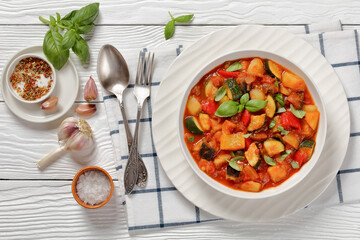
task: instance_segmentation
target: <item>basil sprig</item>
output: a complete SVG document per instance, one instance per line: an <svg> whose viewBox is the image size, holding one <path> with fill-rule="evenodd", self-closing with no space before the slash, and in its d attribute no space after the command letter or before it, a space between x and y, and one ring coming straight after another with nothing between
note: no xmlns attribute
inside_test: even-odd
<svg viewBox="0 0 360 240"><path fill-rule="evenodd" d="M92 3L78 10L74 10L61 19L60 13L56 13L56 19L52 16L50 16L50 21L40 16L39 20L48 25L49 25L50 29L45 35L43 43L43 51L48 60L52 63L55 68L59 70L65 65L69 57L69 49L71 48L74 53L78 56L83 64L87 62L89 58L89 48L87 42L79 34L85 34L91 31L94 26L94 22L98 16L99 12L99 3ZM63 36L60 32L64 30L66 31Z"/></svg>
<svg viewBox="0 0 360 240"><path fill-rule="evenodd" d="M242 69L242 66L240 62L235 62L229 66L226 70L227 72L231 72Z"/></svg>
<svg viewBox="0 0 360 240"><path fill-rule="evenodd" d="M279 93L275 95L275 98L280 105L282 106L286 105L285 104L283 100L283 95Z"/></svg>
<svg viewBox="0 0 360 240"><path fill-rule="evenodd" d="M264 155L264 159L267 164L273 166L277 165L276 164L276 161L270 157L266 155Z"/></svg>
<svg viewBox="0 0 360 240"><path fill-rule="evenodd" d="M274 119L270 122L269 127L270 129L274 127L276 124L275 120Z"/></svg>
<svg viewBox="0 0 360 240"><path fill-rule="evenodd" d="M293 161L292 160L291 165L293 169L298 169L300 167L298 162L297 161Z"/></svg>
<svg viewBox="0 0 360 240"><path fill-rule="evenodd" d="M290 105L291 111L296 117L301 119L305 116L306 112L307 111L301 110L296 110L293 106L292 104Z"/></svg>
<svg viewBox="0 0 360 240"><path fill-rule="evenodd" d="M281 161L285 160L288 155L293 151L291 150L287 150L281 154Z"/></svg>
<svg viewBox="0 0 360 240"><path fill-rule="evenodd" d="M238 161L234 158L230 160L227 160L229 164L230 167L237 171L242 171L242 167L241 169L240 166L235 162Z"/></svg>
<svg viewBox="0 0 360 240"><path fill-rule="evenodd" d="M280 126L277 127L277 128L280 132L280 134L284 136L285 135L287 135L290 131L285 130L284 127Z"/></svg>
<svg viewBox="0 0 360 240"><path fill-rule="evenodd" d="M235 101L230 100L223 103L219 106L215 114L216 116L223 117L230 117L236 114L241 112L244 108L250 112L256 112L262 109L266 106L267 102L268 101L256 100L258 99L250 100L249 99L249 94L247 93L240 98L240 103Z"/></svg>
<svg viewBox="0 0 360 240"><path fill-rule="evenodd" d="M169 10L169 14L171 18L171 20L166 24L164 32L165 38L167 40L174 36L175 30L175 24L176 22L181 23L188 23L192 21L194 14L186 15L184 15L174 18L170 12Z"/></svg>
<svg viewBox="0 0 360 240"><path fill-rule="evenodd" d="M195 139L195 137L193 136L190 137L189 136L187 142L189 142L193 143Z"/></svg>
<svg viewBox="0 0 360 240"><path fill-rule="evenodd" d="M277 111L277 113L281 113L286 112L286 109L284 107L280 107Z"/></svg>
<svg viewBox="0 0 360 240"><path fill-rule="evenodd" d="M227 91L225 86L221 86L217 91L216 93L215 100L215 101L219 101L226 95Z"/></svg>
<svg viewBox="0 0 360 240"><path fill-rule="evenodd" d="M249 138L251 135L251 133L247 134L242 135L242 137L247 138Z"/></svg>

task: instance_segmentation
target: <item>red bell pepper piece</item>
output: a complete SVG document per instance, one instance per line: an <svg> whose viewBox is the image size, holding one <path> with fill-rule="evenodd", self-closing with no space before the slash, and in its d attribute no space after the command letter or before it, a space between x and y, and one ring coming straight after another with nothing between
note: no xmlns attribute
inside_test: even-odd
<svg viewBox="0 0 360 240"><path fill-rule="evenodd" d="M207 101L203 103L202 104L202 108L204 111L205 112L211 115L214 115L218 107L218 104L214 101Z"/></svg>
<svg viewBox="0 0 360 240"><path fill-rule="evenodd" d="M245 149L247 150L253 141L249 138L245 138Z"/></svg>
<svg viewBox="0 0 360 240"><path fill-rule="evenodd" d="M291 127L295 128L299 130L301 130L301 123L300 119L295 116L294 114L289 111L282 113L280 118L280 122L283 127L287 129L291 128Z"/></svg>
<svg viewBox="0 0 360 240"><path fill-rule="evenodd" d="M294 156L293 160L297 162L298 162L300 168L302 165L308 157L306 153L301 151L297 151Z"/></svg>
<svg viewBox="0 0 360 240"><path fill-rule="evenodd" d="M221 76L215 75L217 76L212 76L211 79L211 81L214 86L218 88L222 86L224 81L224 78Z"/></svg>
<svg viewBox="0 0 360 240"><path fill-rule="evenodd" d="M241 122L245 125L243 126L247 127L250 121L251 114L250 113L248 110L244 110L244 113L243 111L241 118Z"/></svg>
<svg viewBox="0 0 360 240"><path fill-rule="evenodd" d="M226 78L236 78L239 74L239 72L228 72L224 70L218 70L218 73L222 76Z"/></svg>

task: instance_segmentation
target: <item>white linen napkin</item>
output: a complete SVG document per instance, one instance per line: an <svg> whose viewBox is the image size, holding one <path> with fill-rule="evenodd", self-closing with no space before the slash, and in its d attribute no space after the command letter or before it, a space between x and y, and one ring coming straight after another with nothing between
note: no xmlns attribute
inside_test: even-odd
<svg viewBox="0 0 360 240"><path fill-rule="evenodd" d="M119 175L123 204L127 208L128 227L129 231L149 229L155 229L218 220L218 218L201 210L185 199L172 184L161 167L156 154L152 138L151 126L152 116L152 104L161 80L170 64L182 50L184 46L180 45L176 48L167 47L155 49L120 49L129 66L131 77L130 82L134 83L139 50L155 52L156 63L151 92L151 101L145 104L141 118L139 142L140 153L147 167L149 176L147 185L144 189L136 188L130 197L124 194L123 181L123 172L128 156L128 152L124 127L117 99L104 90L104 99L116 160L116 164ZM303 29L297 28L285 27L290 31L300 35L322 53L336 70L345 88L350 107L351 119L351 132L349 146L345 160L336 178L322 195L308 207L335 205L340 203L360 201L360 194L355 183L360 181L360 161L356 158L360 153L360 121L354 121L360 118L360 109L355 107L360 99L360 60L358 31L342 31L341 23L339 22L306 25ZM129 88L124 95L126 110L132 132L134 132L137 102L132 92L134 85L130 84Z"/></svg>

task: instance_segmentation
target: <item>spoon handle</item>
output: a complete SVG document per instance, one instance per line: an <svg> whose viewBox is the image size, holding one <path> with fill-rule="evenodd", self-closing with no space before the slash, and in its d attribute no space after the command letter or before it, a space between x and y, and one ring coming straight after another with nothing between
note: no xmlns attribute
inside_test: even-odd
<svg viewBox="0 0 360 240"><path fill-rule="evenodd" d="M119 96L118 98L121 112L125 129L127 140L129 150L129 152L131 147L132 141L132 136L130 131L128 122L127 117L124 106L122 98L122 96Z"/></svg>

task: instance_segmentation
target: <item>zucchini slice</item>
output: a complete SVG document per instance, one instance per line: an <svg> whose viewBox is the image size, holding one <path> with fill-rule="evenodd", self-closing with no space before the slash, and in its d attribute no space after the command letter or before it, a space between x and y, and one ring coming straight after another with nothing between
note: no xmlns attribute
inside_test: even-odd
<svg viewBox="0 0 360 240"><path fill-rule="evenodd" d="M225 80L224 84L227 89L227 94L230 100L235 100L233 101L239 100L242 94L242 92L239 85L236 81L236 80L232 78Z"/></svg>
<svg viewBox="0 0 360 240"><path fill-rule="evenodd" d="M266 114L263 114L259 115L251 115L249 127L248 125L248 131L254 131L259 129L265 125L266 119Z"/></svg>
<svg viewBox="0 0 360 240"><path fill-rule="evenodd" d="M199 154L202 159L207 159L205 160L212 161L213 159L215 154L215 150L209 147L207 144L203 143L202 142L201 148Z"/></svg>
<svg viewBox="0 0 360 240"><path fill-rule="evenodd" d="M254 89L251 89L249 93L250 97L250 99L266 100L264 99L266 98L264 92L260 89L256 88L252 88Z"/></svg>
<svg viewBox="0 0 360 240"><path fill-rule="evenodd" d="M249 164L255 169L258 167L261 161L260 151L258 147L254 141L253 143L251 143L248 149L245 153L245 156Z"/></svg>
<svg viewBox="0 0 360 240"><path fill-rule="evenodd" d="M203 131L209 131L211 127L210 119L209 115L204 113L200 113L199 116L199 121Z"/></svg>
<svg viewBox="0 0 360 240"><path fill-rule="evenodd" d="M215 87L210 79L208 79L205 86L205 93L206 97L211 99L214 100L216 95L216 93L218 89L219 88Z"/></svg>
<svg viewBox="0 0 360 240"><path fill-rule="evenodd" d="M184 121L185 125L185 126L191 133L196 134L203 134L204 132L199 123L196 117L192 116L188 116L190 117L186 117Z"/></svg>
<svg viewBox="0 0 360 240"><path fill-rule="evenodd" d="M268 74L272 77L276 77L281 80L283 70L279 65L274 62L270 60L266 60L265 63L265 69Z"/></svg>
<svg viewBox="0 0 360 240"><path fill-rule="evenodd" d="M305 140L300 144L299 151L306 153L308 157L308 159L310 159L312 155L315 145L315 141L311 139L307 139Z"/></svg>
<svg viewBox="0 0 360 240"><path fill-rule="evenodd" d="M265 150L270 157L280 153L284 151L285 149L284 144L280 141L273 139L269 139L264 142L264 146Z"/></svg>
<svg viewBox="0 0 360 240"><path fill-rule="evenodd" d="M190 114L194 116L196 116L200 111L201 113L202 107L199 101L193 96L191 96L188 101L187 104L187 108Z"/></svg>
<svg viewBox="0 0 360 240"><path fill-rule="evenodd" d="M266 101L267 99L267 104L265 108L265 112L267 116L267 117L272 118L273 118L274 115L276 111L276 104L274 98L270 95L268 95Z"/></svg>
<svg viewBox="0 0 360 240"><path fill-rule="evenodd" d="M282 137L282 140L291 146L296 149L298 149L300 143L299 142L297 135L291 132L286 135Z"/></svg>

